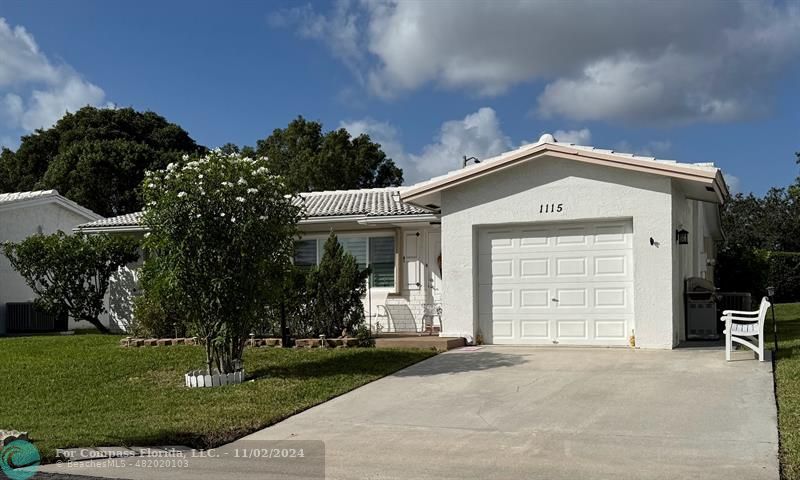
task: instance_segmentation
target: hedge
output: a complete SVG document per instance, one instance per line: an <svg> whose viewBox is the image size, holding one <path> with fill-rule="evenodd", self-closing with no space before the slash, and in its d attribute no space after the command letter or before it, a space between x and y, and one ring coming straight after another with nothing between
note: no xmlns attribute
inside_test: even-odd
<svg viewBox="0 0 800 480"><path fill-rule="evenodd" d="M766 252L766 258L768 266L767 275L767 286L775 286L775 291L774 301L778 303L783 303L800 301L800 252Z"/></svg>
<svg viewBox="0 0 800 480"><path fill-rule="evenodd" d="M741 248L732 248L721 249L717 257L717 286L723 291L750 292L756 304L762 296L767 295L767 286L774 286L776 290L774 300L778 303L795 302L800 300L800 252L783 252Z"/></svg>

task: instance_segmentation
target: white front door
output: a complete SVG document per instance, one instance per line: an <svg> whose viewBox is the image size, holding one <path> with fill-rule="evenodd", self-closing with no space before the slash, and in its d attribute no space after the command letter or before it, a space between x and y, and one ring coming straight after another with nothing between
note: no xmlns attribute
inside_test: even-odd
<svg viewBox="0 0 800 480"><path fill-rule="evenodd" d="M479 295L479 324L486 343L506 344L626 345L633 325L633 274L632 229L630 220L563 224L532 224L521 226L486 228L479 235L478 291Z"/></svg>
<svg viewBox="0 0 800 480"><path fill-rule="evenodd" d="M441 232L437 230L435 231L430 231L428 235L428 266L427 270L428 280L428 286L430 290L431 299L430 303L441 304L442 260L441 255Z"/></svg>

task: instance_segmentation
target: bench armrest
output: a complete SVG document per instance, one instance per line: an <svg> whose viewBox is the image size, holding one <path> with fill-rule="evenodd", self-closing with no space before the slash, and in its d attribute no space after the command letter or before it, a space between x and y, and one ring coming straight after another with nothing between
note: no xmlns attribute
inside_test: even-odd
<svg viewBox="0 0 800 480"><path fill-rule="evenodd" d="M729 310L725 310L722 312L724 316L733 315L749 315L756 316L760 314L760 310L752 311L747 311Z"/></svg>
<svg viewBox="0 0 800 480"><path fill-rule="evenodd" d="M730 315L720 317L720 321L724 322L728 320L730 320L740 322L758 322L762 319L759 317L752 318L750 317L742 317Z"/></svg>

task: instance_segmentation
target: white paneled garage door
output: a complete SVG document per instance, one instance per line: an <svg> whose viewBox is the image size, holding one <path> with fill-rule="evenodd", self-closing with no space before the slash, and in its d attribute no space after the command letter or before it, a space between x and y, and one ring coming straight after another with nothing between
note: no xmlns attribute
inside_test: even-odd
<svg viewBox="0 0 800 480"><path fill-rule="evenodd" d="M479 267L478 278L480 327L486 343L508 344L626 345L632 328L633 308L633 275L632 230L630 221L593 222L488 228L479 233Z"/></svg>

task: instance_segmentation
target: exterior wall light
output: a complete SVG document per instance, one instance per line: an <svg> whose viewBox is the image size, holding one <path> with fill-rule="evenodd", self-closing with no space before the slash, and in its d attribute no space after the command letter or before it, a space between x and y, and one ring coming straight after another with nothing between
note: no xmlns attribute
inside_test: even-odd
<svg viewBox="0 0 800 480"><path fill-rule="evenodd" d="M687 245L689 242L689 232L682 228L676 231L676 237L679 245Z"/></svg>

